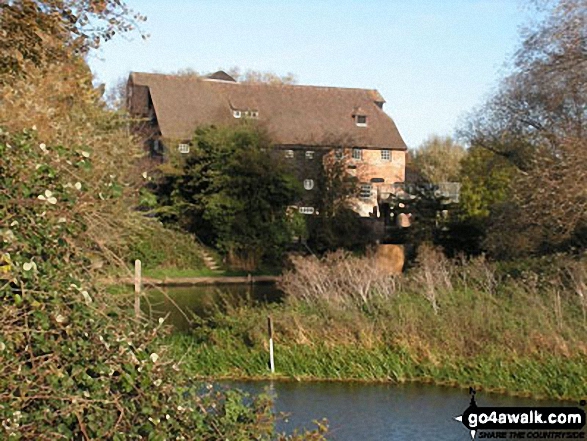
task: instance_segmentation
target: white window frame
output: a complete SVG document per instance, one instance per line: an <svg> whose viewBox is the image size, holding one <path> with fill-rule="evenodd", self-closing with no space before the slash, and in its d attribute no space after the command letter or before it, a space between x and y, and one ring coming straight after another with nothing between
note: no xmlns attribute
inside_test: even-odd
<svg viewBox="0 0 587 441"><path fill-rule="evenodd" d="M289 149L284 151L284 157L287 159L293 159L295 155L294 152L294 150Z"/></svg>
<svg viewBox="0 0 587 441"><path fill-rule="evenodd" d="M352 158L356 160L362 160L363 158L363 156L362 149L358 148L353 148L352 151Z"/></svg>
<svg viewBox="0 0 587 441"><path fill-rule="evenodd" d="M304 179L303 183L304 189L309 191L313 189L314 187L314 180L312 179Z"/></svg>
<svg viewBox="0 0 587 441"><path fill-rule="evenodd" d="M309 215L311 215L315 213L315 211L314 207L299 207L298 209L299 213Z"/></svg>
<svg viewBox="0 0 587 441"><path fill-rule="evenodd" d="M242 117L242 112L239 110L233 110L233 117L238 119Z"/></svg>
<svg viewBox="0 0 587 441"><path fill-rule="evenodd" d="M367 116L365 115L355 115L355 120L356 126L361 127L367 127ZM364 122L359 122L359 118L364 118Z"/></svg>
<svg viewBox="0 0 587 441"><path fill-rule="evenodd" d="M381 152L381 160L386 161L391 161L392 157L391 150L389 149L382 149Z"/></svg>
<svg viewBox="0 0 587 441"><path fill-rule="evenodd" d="M360 185L360 192L359 197L362 199L370 199L372 196L372 192L373 188L372 184L364 183ZM368 196L367 194L368 191Z"/></svg>
<svg viewBox="0 0 587 441"><path fill-rule="evenodd" d="M309 150L305 152L305 158L309 160L315 159L314 158L314 156L315 152L311 150Z"/></svg>
<svg viewBox="0 0 587 441"><path fill-rule="evenodd" d="M189 144L184 143L180 143L178 146L178 151L183 154L187 154L190 152L190 148Z"/></svg>

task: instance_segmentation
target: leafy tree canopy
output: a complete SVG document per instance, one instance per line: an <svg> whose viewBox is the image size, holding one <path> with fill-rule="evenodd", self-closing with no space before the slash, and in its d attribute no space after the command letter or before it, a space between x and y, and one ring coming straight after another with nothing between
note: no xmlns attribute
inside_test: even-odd
<svg viewBox="0 0 587 441"><path fill-rule="evenodd" d="M300 191L298 182L281 162L280 155L272 154L272 145L266 133L253 124L243 124L235 127L208 127L197 129L193 139L193 146L187 158L179 160L176 170L165 173L157 189L161 203L165 206L166 217L174 220L223 252L235 263L240 261L244 267L252 269L263 259L276 258L291 239L291 231L285 209L294 202Z"/></svg>

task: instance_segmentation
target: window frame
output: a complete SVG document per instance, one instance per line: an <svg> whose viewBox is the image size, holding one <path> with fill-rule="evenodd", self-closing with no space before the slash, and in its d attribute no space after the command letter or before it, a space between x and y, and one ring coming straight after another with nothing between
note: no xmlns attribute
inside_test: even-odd
<svg viewBox="0 0 587 441"><path fill-rule="evenodd" d="M373 185L369 183L361 183L360 186L359 198L362 199L367 200L372 198L373 189ZM367 191L367 187L368 189L368 195L366 195Z"/></svg>
<svg viewBox="0 0 587 441"><path fill-rule="evenodd" d="M352 151L352 159L362 161L363 159L363 153L361 148L353 148Z"/></svg>
<svg viewBox="0 0 587 441"><path fill-rule="evenodd" d="M314 159L315 151L313 150L306 150L305 153L305 159L309 160L313 160Z"/></svg>
<svg viewBox="0 0 587 441"><path fill-rule="evenodd" d="M361 127L366 127L368 126L367 119L368 121L367 115L362 114L358 114L356 115L355 116L355 122L356 126ZM360 119L363 119L363 122L360 121Z"/></svg>
<svg viewBox="0 0 587 441"><path fill-rule="evenodd" d="M314 180L310 178L306 178L308 179L304 179L303 184L305 190L310 191L314 189L315 185Z"/></svg>
<svg viewBox="0 0 587 441"><path fill-rule="evenodd" d="M382 149L380 154L381 156L381 160L384 161L391 161L392 159L392 154L390 149ZM383 157L386 156L388 157Z"/></svg>

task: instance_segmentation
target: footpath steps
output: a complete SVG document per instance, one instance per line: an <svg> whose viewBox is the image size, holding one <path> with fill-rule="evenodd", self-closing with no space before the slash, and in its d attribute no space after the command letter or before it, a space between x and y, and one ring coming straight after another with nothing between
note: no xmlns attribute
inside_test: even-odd
<svg viewBox="0 0 587 441"><path fill-rule="evenodd" d="M201 254L205 265L207 268L213 271L217 271L221 269L221 268L216 261L207 250L202 248Z"/></svg>

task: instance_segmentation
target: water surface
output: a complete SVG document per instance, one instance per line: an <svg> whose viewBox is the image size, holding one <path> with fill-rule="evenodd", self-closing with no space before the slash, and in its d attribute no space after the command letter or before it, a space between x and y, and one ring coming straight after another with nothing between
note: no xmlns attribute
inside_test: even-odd
<svg viewBox="0 0 587 441"><path fill-rule="evenodd" d="M275 411L290 414L287 418L278 424L278 431L291 433L294 428L313 428L313 420L327 418L330 426L328 438L337 441L406 441L417 440L462 441L471 440L470 434L462 424L453 419L468 407L470 398L467 390L425 385L408 384L402 385L329 382L278 382L231 382L225 384L253 393L267 391L275 397ZM478 406L577 406L578 403L567 403L540 401L478 392L476 397Z"/></svg>

